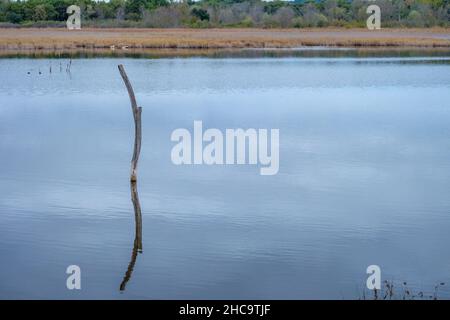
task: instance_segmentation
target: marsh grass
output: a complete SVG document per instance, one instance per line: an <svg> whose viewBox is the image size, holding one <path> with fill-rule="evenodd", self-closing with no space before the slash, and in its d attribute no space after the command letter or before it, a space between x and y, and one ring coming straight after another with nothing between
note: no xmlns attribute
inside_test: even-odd
<svg viewBox="0 0 450 320"><path fill-rule="evenodd" d="M450 48L450 30L442 28L428 29L410 29L406 30L398 29L393 29L371 32L365 29L202 29L94 29L86 28L79 31L71 31L61 28L39 29L35 28L25 29L6 29L0 31L0 50L57 50L121 48L136 49L215 49L238 48L290 48L304 46L357 47L419 47Z"/></svg>

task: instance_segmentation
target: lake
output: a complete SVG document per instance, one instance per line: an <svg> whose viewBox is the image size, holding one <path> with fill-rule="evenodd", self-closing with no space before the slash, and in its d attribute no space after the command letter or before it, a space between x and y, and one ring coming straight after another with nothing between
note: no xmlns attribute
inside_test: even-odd
<svg viewBox="0 0 450 320"><path fill-rule="evenodd" d="M450 54L352 56L347 54L340 57L310 54L306 56L206 57L166 58L98 57L73 59L68 71L69 58L0 58L0 298L37 299L112 299L362 299L369 265L380 265L383 280L393 281L400 292L404 281L412 291L432 294L440 282L438 298L450 298L450 90ZM192 129L195 120L201 120L205 128L279 129L279 171L276 175L261 176L256 165L173 165L171 133L178 128ZM142 110L143 139L137 188L141 220L134 210L129 180L134 128L128 95L116 65L124 64ZM77 264L81 270L81 290L66 289L66 267Z"/></svg>

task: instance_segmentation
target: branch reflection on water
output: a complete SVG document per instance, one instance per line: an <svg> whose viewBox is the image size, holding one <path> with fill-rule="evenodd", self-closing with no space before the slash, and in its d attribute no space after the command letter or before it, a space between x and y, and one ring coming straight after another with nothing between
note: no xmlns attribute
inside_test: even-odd
<svg viewBox="0 0 450 320"><path fill-rule="evenodd" d="M142 253L142 222L141 209L137 190L137 186L136 182L130 182L131 193L131 197L134 209L135 217L135 236L133 248L131 258L125 275L120 285L120 291L124 291L126 286L132 275L133 270L135 265L138 253Z"/></svg>

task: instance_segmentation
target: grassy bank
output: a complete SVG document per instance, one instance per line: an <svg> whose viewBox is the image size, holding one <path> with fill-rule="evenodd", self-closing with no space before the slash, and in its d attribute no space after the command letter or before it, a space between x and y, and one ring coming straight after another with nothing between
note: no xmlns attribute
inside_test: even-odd
<svg viewBox="0 0 450 320"><path fill-rule="evenodd" d="M22 29L2 29L0 33L0 50L4 51L13 50L59 50L128 48L129 49L154 49L158 48L197 49L240 48L289 48L303 46L371 47L433 47L450 48L450 29L441 28L425 29L387 29L376 31L370 31L366 29L92 29L88 28L77 31L70 31L66 29Z"/></svg>

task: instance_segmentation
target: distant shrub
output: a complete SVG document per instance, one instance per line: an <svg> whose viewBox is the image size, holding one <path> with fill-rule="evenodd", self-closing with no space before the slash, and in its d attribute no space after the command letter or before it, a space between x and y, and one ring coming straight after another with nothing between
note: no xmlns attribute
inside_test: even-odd
<svg viewBox="0 0 450 320"><path fill-rule="evenodd" d="M195 28L208 28L209 26L209 22L205 20L193 20L189 25L190 27Z"/></svg>
<svg viewBox="0 0 450 320"><path fill-rule="evenodd" d="M301 28L305 26L305 25L304 21L302 17L296 17L294 18L293 18L291 22L292 22L292 26L295 28Z"/></svg>
<svg viewBox="0 0 450 320"><path fill-rule="evenodd" d="M415 27L420 27L424 25L423 19L421 13L415 10L412 10L408 15L407 20L408 26Z"/></svg>
<svg viewBox="0 0 450 320"><path fill-rule="evenodd" d="M31 28L57 28L66 27L66 22L56 21L25 21L20 24L21 27Z"/></svg>
<svg viewBox="0 0 450 320"><path fill-rule="evenodd" d="M189 19L188 7L179 5L173 6L161 7L151 11L147 11L143 13L143 22L146 27L167 28L182 27L184 22Z"/></svg>
<svg viewBox="0 0 450 320"><path fill-rule="evenodd" d="M7 22L0 22L0 28L17 28L18 26L18 25L13 23Z"/></svg>
<svg viewBox="0 0 450 320"><path fill-rule="evenodd" d="M209 21L210 20L210 16L207 10L200 8L194 7L191 11L192 16L193 16L197 18L202 21L205 20Z"/></svg>
<svg viewBox="0 0 450 320"><path fill-rule="evenodd" d="M241 22L239 25L239 26L244 27L252 27L254 26L254 22L252 18L250 16L246 16Z"/></svg>
<svg viewBox="0 0 450 320"><path fill-rule="evenodd" d="M265 28L276 28L280 27L279 21L272 15L265 13L262 18L262 26Z"/></svg>
<svg viewBox="0 0 450 320"><path fill-rule="evenodd" d="M317 22L316 26L319 27L323 27L328 26L328 20L326 16L322 14L318 14L317 17Z"/></svg>
<svg viewBox="0 0 450 320"><path fill-rule="evenodd" d="M292 27L292 20L295 16L295 12L289 7L283 7L279 9L278 9L274 15L274 19L277 20L279 26L285 28Z"/></svg>

